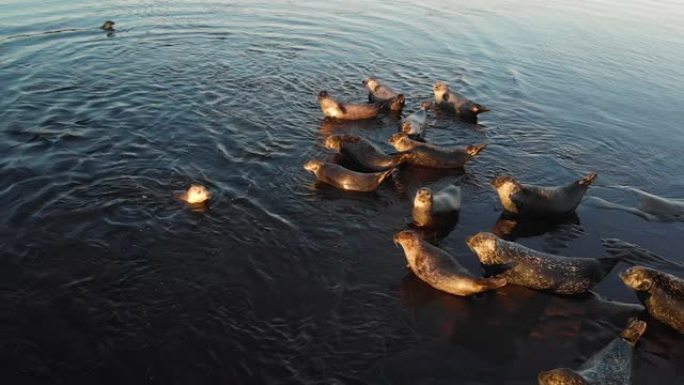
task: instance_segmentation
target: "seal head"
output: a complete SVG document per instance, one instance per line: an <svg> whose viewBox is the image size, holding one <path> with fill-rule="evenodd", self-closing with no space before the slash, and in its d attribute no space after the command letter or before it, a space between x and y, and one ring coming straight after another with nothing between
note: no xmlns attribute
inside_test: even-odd
<svg viewBox="0 0 684 385"><path fill-rule="evenodd" d="M482 263L493 264L498 263L497 252L497 238L494 234L486 232L481 232L467 238L466 243L471 250L478 255Z"/></svg>
<svg viewBox="0 0 684 385"><path fill-rule="evenodd" d="M206 202L211 198L211 194L207 188L201 185L197 184L192 184L185 193L180 196L180 198L190 204L202 204Z"/></svg>
<svg viewBox="0 0 684 385"><path fill-rule="evenodd" d="M656 275L652 269L640 266L634 266L619 274L622 281L629 287L636 291L643 292L649 291L655 283L656 279Z"/></svg>
<svg viewBox="0 0 684 385"><path fill-rule="evenodd" d="M574 371L570 369L564 368L560 368L551 370L538 373L538 381L539 385L590 385L583 377Z"/></svg>
<svg viewBox="0 0 684 385"><path fill-rule="evenodd" d="M411 142L413 141L409 137L405 132L397 132L389 137L388 142L391 145L398 151L407 151L415 147Z"/></svg>
<svg viewBox="0 0 684 385"><path fill-rule="evenodd" d="M323 165L323 161L314 159L309 161L304 165L304 169L312 173L316 173L321 167Z"/></svg>
<svg viewBox="0 0 684 385"><path fill-rule="evenodd" d="M104 22L104 24L100 27L102 30L109 31L114 31L114 28L115 22L111 21L112 20L108 20Z"/></svg>

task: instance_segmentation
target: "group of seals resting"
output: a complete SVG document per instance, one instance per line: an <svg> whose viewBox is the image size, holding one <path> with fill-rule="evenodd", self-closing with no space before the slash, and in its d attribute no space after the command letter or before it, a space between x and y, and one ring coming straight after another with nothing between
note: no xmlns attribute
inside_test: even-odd
<svg viewBox="0 0 684 385"><path fill-rule="evenodd" d="M538 380L539 385L626 385L631 383L632 362L634 347L647 328L647 324L643 321L631 319L625 329L605 347L586 361L577 369L559 368L539 373Z"/></svg>
<svg viewBox="0 0 684 385"><path fill-rule="evenodd" d="M491 183L497 191L504 210L509 214L535 217L563 215L574 211L581 201L587 190L597 176L594 172L568 185L555 187L545 187L520 183L510 176L498 176Z"/></svg>
<svg viewBox="0 0 684 385"><path fill-rule="evenodd" d="M669 326L678 332L684 334L684 279L649 268L641 266L634 266L620 274L620 277L625 284L636 292L638 298L644 305L651 316Z"/></svg>
<svg viewBox="0 0 684 385"><path fill-rule="evenodd" d="M506 285L506 280L502 278L483 278L473 276L450 255L446 252L424 241L419 234L411 230L404 230L394 235L394 241L403 248L409 268L422 280L434 288L454 295L465 296L496 289Z"/></svg>
<svg viewBox="0 0 684 385"><path fill-rule="evenodd" d="M567 295L585 293L603 279L622 259L620 255L595 258L574 258L554 255L533 250L517 243L505 241L490 233L481 232L468 238L466 242L468 246L478 257L485 270L489 274L504 278L510 283L538 290Z"/></svg>

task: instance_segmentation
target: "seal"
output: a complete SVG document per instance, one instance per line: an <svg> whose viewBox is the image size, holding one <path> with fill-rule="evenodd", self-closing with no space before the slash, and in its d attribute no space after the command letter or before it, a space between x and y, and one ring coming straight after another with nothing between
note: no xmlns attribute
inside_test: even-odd
<svg viewBox="0 0 684 385"><path fill-rule="evenodd" d="M434 85L433 88L435 103L440 110L458 115L461 118L468 120L476 120L478 114L489 111L491 110L477 103L471 101L464 96L449 89L448 85L438 80Z"/></svg>
<svg viewBox="0 0 684 385"><path fill-rule="evenodd" d="M431 108L432 104L431 102L422 102L419 109L405 118L403 119L401 128L402 132L406 134L412 138L423 139L425 131L426 126L427 114L427 110Z"/></svg>
<svg viewBox="0 0 684 385"><path fill-rule="evenodd" d="M104 22L104 24L99 28L106 31L114 31L114 27L115 23L113 21L109 20L108 20Z"/></svg>
<svg viewBox="0 0 684 385"><path fill-rule="evenodd" d="M325 148L336 151L342 155L350 159L363 168L374 172L381 171L385 171L396 167L403 163L404 159L403 155L399 154L388 155L376 145L362 137L350 135L332 135L327 137L324 143Z"/></svg>
<svg viewBox="0 0 684 385"><path fill-rule="evenodd" d="M370 77L367 79L362 81L362 84L368 89L369 93L368 98L369 102L379 103L394 112L401 112L405 104L405 96L394 91L387 86L382 84L374 77Z"/></svg>
<svg viewBox="0 0 684 385"><path fill-rule="evenodd" d="M678 332L684 334L684 279L649 268L641 266L634 266L621 273L620 277L626 285L636 291L637 296L644 305L652 317L669 326Z"/></svg>
<svg viewBox="0 0 684 385"><path fill-rule="evenodd" d="M549 292L568 295L585 293L604 278L623 258L621 255L595 258L577 258L558 256L534 250L513 242L505 241L497 237L493 233L481 232L466 239L469 248L477 255L485 270L490 274L506 278L509 283Z"/></svg>
<svg viewBox="0 0 684 385"><path fill-rule="evenodd" d="M198 184L192 184L187 191L179 196L180 199L190 204L203 204L207 202L211 198L211 194L206 187Z"/></svg>
<svg viewBox="0 0 684 385"><path fill-rule="evenodd" d="M620 210L634 214L650 221L672 222L679 221L684 221L684 199L673 199L661 197L632 187L622 186L615 186L614 188L623 190L636 196L638 203L638 207L632 207L616 203L610 202L598 197L591 197L591 201L597 206L602 208Z"/></svg>
<svg viewBox="0 0 684 385"><path fill-rule="evenodd" d="M510 214L516 215L537 217L563 215L573 212L581 201L588 188L597 177L597 173L591 173L584 177L566 186L550 187L545 187L519 183L513 178L509 176L499 176L493 179L491 183L496 190L505 211Z"/></svg>
<svg viewBox="0 0 684 385"><path fill-rule="evenodd" d="M473 276L450 255L446 252L422 240L416 232L411 230L404 230L394 235L394 242L403 248L408 265L415 275L435 289L459 296L467 296L496 289L506 285L506 280L502 278L483 278Z"/></svg>
<svg viewBox="0 0 684 385"><path fill-rule="evenodd" d="M322 160L311 160L305 164L304 168L315 175L317 180L333 186L343 190L362 192L371 192L376 190L377 188L395 169L382 172L370 173L364 173L352 171L336 164L320 161Z"/></svg>
<svg viewBox="0 0 684 385"><path fill-rule="evenodd" d="M327 91L321 91L318 95L318 101L325 117L328 118L346 120L359 120L375 118L379 113L380 109L377 105L363 104L349 104L339 103L328 94Z"/></svg>
<svg viewBox="0 0 684 385"><path fill-rule="evenodd" d="M470 160L486 148L487 144L483 144L449 147L443 147L421 142L415 141L409 138L407 134L402 132L393 134L388 141L393 147L403 155L406 163L417 166L436 168L461 168Z"/></svg>
<svg viewBox="0 0 684 385"><path fill-rule="evenodd" d="M576 370L561 368L540 372L538 376L538 385L593 385L604 384L627 385L632 383L631 378L633 354L635 345L646 330L647 326L646 322L635 319L630 319L625 329L605 347L586 361Z"/></svg>
<svg viewBox="0 0 684 385"><path fill-rule="evenodd" d="M423 227L438 224L445 221L448 217L458 213L461 206L461 190L458 186L450 185L434 194L430 188L426 187L420 188L415 195L412 212L413 222L416 226Z"/></svg>

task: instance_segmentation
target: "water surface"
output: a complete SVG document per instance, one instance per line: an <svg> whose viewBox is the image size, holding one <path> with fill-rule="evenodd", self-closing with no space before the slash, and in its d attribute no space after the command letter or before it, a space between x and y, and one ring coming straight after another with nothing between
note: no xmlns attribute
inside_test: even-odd
<svg viewBox="0 0 684 385"><path fill-rule="evenodd" d="M209 383L412 384L534 384L538 371L560 366L575 367L611 340L631 315L639 314L636 297L617 279L623 263L596 288L596 296L561 298L514 287L468 299L437 293L407 272L402 251L393 245L391 236L409 223L412 197L420 186L461 185L464 199L458 225L439 244L475 273L481 269L463 241L469 234L494 228L502 211L488 180L502 172L539 184L563 184L593 170L600 175L590 194L611 200L611 185L632 186L664 197L684 199L684 126L681 118L684 72L684 7L672 1L503 1L481 2L423 1L143 1L11 0L0 4L0 320L0 373L7 384ZM407 95L406 113L416 109L437 79L492 109L475 125L432 116L427 140L442 144L491 143L463 172L405 171L373 194L349 194L316 184L301 166L311 158L333 158L321 145L326 135L336 132L358 134L383 144L399 123L392 117L348 125L324 122L314 96L323 88L344 101L366 101L360 80L373 74ZM591 257L604 254L600 239L613 236L644 247L667 259L655 267L682 276L683 223L652 223L630 214L583 205L569 222L522 226L510 235L525 245L561 254ZM635 384L684 383L684 339L653 321L635 354ZM213 203L204 211L189 210L173 196L193 182L205 183L214 193ZM96 28L109 18L116 21L117 32L109 34Z"/></svg>

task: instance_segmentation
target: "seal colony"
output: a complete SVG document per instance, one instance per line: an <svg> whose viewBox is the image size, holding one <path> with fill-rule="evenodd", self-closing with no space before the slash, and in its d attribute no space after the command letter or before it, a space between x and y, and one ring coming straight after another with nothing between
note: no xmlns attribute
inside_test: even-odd
<svg viewBox="0 0 684 385"><path fill-rule="evenodd" d="M458 296L467 296L496 290L506 285L518 285L556 295L572 296L585 294L606 277L620 262L632 263L622 254L593 257L569 257L541 252L500 238L491 233L483 232L467 237L466 244L478 258L486 276L480 277L467 271L455 257L429 242L424 229L445 229L447 235L458 218L462 203L460 186L450 185L434 193L430 186L423 186L416 191L411 214L413 230L404 230L394 234L394 242L402 248L410 271L422 281L436 290ZM422 102L419 109L398 121L397 132L390 135L387 142L397 152L389 152L365 138L352 135L330 135L324 139L324 148L334 151L353 163L357 170L351 170L337 164L318 160L309 161L305 166L317 179L340 189L365 192L374 191L390 176L408 167L429 168L438 170L461 169L486 148L486 143L443 146L432 143L426 137L428 111L433 110L475 124L479 115L491 110L454 91L444 82L438 81L433 84L434 102ZM521 183L511 176L499 175L491 181L503 208L502 218L556 221L571 219L598 174L592 172L577 180L561 186L545 186ZM538 382L542 385L574 385L631 384L632 353L637 342L647 329L644 321L631 319L621 335L575 370L560 368L539 373ZM626 285L634 290L652 317L680 333L684 333L684 279L641 266L635 266L621 273L620 277ZM385 111L402 113L406 97L371 77L362 81L368 92L368 104L350 104L337 102L325 90L318 93L318 101L325 119L344 121L376 118ZM670 201L657 207L672 207Z"/></svg>

